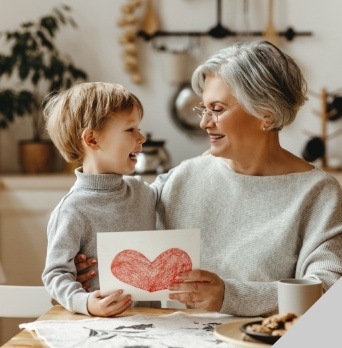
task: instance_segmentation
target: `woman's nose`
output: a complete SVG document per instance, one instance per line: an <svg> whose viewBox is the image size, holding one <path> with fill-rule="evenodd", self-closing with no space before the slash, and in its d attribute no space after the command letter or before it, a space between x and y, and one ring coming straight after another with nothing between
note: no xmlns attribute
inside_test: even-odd
<svg viewBox="0 0 342 348"><path fill-rule="evenodd" d="M214 122L210 117L203 116L200 122L200 128L202 128L204 130L213 126Z"/></svg>

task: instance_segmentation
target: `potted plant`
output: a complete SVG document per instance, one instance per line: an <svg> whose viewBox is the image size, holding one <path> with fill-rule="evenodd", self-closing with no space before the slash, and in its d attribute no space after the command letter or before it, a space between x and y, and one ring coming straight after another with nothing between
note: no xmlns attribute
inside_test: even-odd
<svg viewBox="0 0 342 348"><path fill-rule="evenodd" d="M70 25L76 29L76 24L70 14L71 8L65 5L59 8L55 8L48 14L34 21L26 22L20 25L17 29L0 33L8 46L0 54L0 82L2 87L4 82L11 83L9 88L0 88L0 127L4 129L18 117L28 115L32 120L33 138L19 143L19 157L23 171L27 173L53 172L53 159L54 147L51 141L46 139L45 126L42 111L42 100L46 95L55 91L68 88L78 80L87 80L87 74L81 69L75 66L70 57L60 53L55 43L56 34L62 26ZM12 87L16 81L20 88ZM25 158L33 152L33 158Z"/></svg>

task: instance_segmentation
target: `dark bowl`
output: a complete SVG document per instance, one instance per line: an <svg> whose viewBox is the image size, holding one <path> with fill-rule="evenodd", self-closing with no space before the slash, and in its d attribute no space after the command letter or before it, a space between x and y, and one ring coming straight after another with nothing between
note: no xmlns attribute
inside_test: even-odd
<svg viewBox="0 0 342 348"><path fill-rule="evenodd" d="M246 323L240 327L240 330L247 335L254 339L261 341L265 343L271 344L273 345L276 341L282 337L283 336L273 336L269 334L265 333L252 332L252 331L247 330L247 327L254 324L261 324L262 322L262 320L257 320L259 321L255 321Z"/></svg>

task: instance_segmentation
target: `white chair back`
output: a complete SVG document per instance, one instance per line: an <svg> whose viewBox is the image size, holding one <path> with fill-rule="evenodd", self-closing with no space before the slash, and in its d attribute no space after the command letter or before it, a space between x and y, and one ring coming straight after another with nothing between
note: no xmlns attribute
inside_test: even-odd
<svg viewBox="0 0 342 348"><path fill-rule="evenodd" d="M24 286L4 285L0 285L0 317L32 318L36 318L43 314L53 306L51 297L46 290L44 286Z"/></svg>

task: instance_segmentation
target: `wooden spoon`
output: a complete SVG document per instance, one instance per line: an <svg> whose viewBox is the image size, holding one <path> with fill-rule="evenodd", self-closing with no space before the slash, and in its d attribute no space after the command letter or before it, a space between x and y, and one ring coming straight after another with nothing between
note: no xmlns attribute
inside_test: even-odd
<svg viewBox="0 0 342 348"><path fill-rule="evenodd" d="M276 30L273 24L273 0L268 0L268 24L264 32L264 36L266 40L277 46L278 44L278 35Z"/></svg>
<svg viewBox="0 0 342 348"><path fill-rule="evenodd" d="M151 35L155 34L158 30L159 26L159 22L156 14L153 7L153 0L145 0L146 2L146 9L145 18L143 24L142 29L146 34Z"/></svg>

